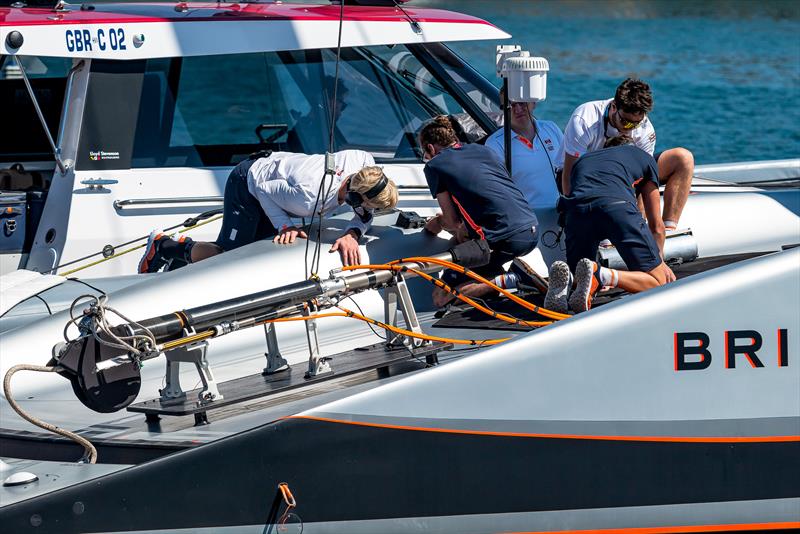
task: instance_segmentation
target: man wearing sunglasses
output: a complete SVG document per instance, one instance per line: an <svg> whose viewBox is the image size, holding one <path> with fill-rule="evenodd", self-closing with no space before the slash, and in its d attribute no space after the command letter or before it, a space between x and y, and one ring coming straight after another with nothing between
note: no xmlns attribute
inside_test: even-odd
<svg viewBox="0 0 800 534"><path fill-rule="evenodd" d="M565 196L570 194L570 174L575 163L583 154L601 149L609 139L619 136L629 137L635 145L653 156L656 142L655 130L647 115L653 109L653 99L650 86L642 80L628 78L619 85L613 99L588 102L578 107L573 113L566 127L564 137L564 162L561 180L562 191ZM666 184L662 217L667 230L676 229L690 190L694 167L694 160L691 152L683 148L674 148L656 154L660 184Z"/></svg>

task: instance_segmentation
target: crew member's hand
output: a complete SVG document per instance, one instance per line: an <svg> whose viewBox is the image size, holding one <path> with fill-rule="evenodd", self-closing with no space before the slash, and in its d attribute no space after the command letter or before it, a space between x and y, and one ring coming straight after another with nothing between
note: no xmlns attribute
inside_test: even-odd
<svg viewBox="0 0 800 534"><path fill-rule="evenodd" d="M425 230L434 235L438 235L443 229L441 223L441 218L440 214L435 216L428 219L425 225Z"/></svg>
<svg viewBox="0 0 800 534"><path fill-rule="evenodd" d="M664 263L665 268L666 280L668 284L677 280L676 276L670 267Z"/></svg>
<svg viewBox="0 0 800 534"><path fill-rule="evenodd" d="M294 242L298 237L306 239L308 238L307 234L302 230L294 226L285 226L280 232L272 241L279 244L290 244Z"/></svg>
<svg viewBox="0 0 800 534"><path fill-rule="evenodd" d="M467 230L465 225L462 223L455 231L451 232L454 238L456 239L457 243L462 243L467 241L470 239L469 234Z"/></svg>
<svg viewBox="0 0 800 534"><path fill-rule="evenodd" d="M360 262L360 253L358 241L351 232L348 232L336 240L328 252L332 253L338 251L343 265L345 266L354 265L358 265Z"/></svg>

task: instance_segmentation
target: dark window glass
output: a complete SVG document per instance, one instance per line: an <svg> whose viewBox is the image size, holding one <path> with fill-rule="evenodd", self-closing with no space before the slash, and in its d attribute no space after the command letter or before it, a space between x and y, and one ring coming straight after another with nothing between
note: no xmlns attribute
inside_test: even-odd
<svg viewBox="0 0 800 534"><path fill-rule="evenodd" d="M0 161L9 163L42 160L54 160L53 153L23 80L15 59L7 56L0 58L0 122L3 126L0 130ZM72 63L71 59L46 57L19 57L28 76L35 95L53 139L56 140L63 102L67 75Z"/></svg>
<svg viewBox="0 0 800 534"><path fill-rule="evenodd" d="M331 119L335 117L334 150L356 148L369 151L379 160L419 160L415 136L421 124L438 113L465 115L465 110L405 46L380 46L364 48L346 48L342 50L338 85L334 83L336 51L326 49L148 61L144 76L132 163L134 167L191 166L226 166L234 164L260 149L321 153L328 149Z"/></svg>

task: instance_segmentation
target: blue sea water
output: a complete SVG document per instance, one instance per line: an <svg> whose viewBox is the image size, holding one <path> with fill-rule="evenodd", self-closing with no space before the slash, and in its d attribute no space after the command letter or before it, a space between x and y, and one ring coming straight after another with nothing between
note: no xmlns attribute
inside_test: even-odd
<svg viewBox="0 0 800 534"><path fill-rule="evenodd" d="M536 117L552 120L563 128L575 107L587 101L613 97L616 86L627 76L638 76L651 84L656 105L651 115L657 134L657 151L680 145L692 150L698 163L794 158L800 157L800 2L744 0L711 1L661 0L416 0L407 6L443 8L466 13L488 20L514 37L504 42L477 41L451 44L454 49L488 78L499 86L494 70L495 44L520 44L534 55L546 57L550 64L546 100L537 106Z"/></svg>

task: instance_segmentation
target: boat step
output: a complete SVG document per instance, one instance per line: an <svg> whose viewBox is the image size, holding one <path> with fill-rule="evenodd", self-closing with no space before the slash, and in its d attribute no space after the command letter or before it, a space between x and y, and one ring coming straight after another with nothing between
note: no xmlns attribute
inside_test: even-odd
<svg viewBox="0 0 800 534"><path fill-rule="evenodd" d="M175 399L166 399L158 398L131 405L126 409L131 412L144 413L149 418L162 415L169 416L195 415L198 422L206 422L205 412L211 410L302 387L360 372L386 368L390 365L412 359L424 359L429 363L436 363L436 353L452 347L450 343L435 342L431 344L412 349L399 346L389 347L383 342L329 356L333 372L327 374L309 378L304 377L308 366L304 363L295 365L287 370L268 375L255 374L219 383L218 386L222 399L199 404L197 400L201 389L186 392L186 396Z"/></svg>

